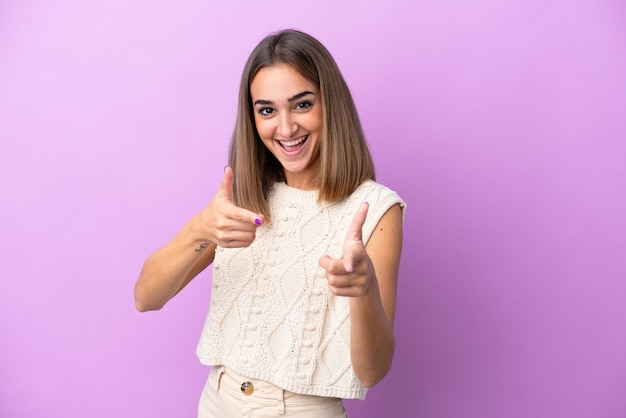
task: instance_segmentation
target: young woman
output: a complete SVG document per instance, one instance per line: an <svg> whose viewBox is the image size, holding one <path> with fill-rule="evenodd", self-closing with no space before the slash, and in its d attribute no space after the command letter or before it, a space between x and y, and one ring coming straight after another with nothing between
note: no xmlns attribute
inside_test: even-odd
<svg viewBox="0 0 626 418"><path fill-rule="evenodd" d="M135 288L136 306L141 311L159 309L208 266L213 263L211 304L196 352L203 364L213 366L200 400L199 417L283 416L306 417L346 417L341 398L364 399L367 389L381 380L390 369L395 345L393 326L405 204L395 192L375 182L374 167L350 92L332 56L318 40L297 30L286 30L266 37L253 51L246 64L241 81L237 120L222 184L212 201L189 221L173 239L146 260Z"/></svg>

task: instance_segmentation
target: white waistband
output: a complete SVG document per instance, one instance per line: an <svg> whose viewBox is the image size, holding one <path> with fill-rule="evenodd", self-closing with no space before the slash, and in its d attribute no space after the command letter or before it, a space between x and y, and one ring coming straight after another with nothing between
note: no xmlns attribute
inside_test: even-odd
<svg viewBox="0 0 626 418"><path fill-rule="evenodd" d="M211 374L217 373L217 391L222 390L232 395L237 397L253 399L261 401L265 400L274 402L278 401L287 405L318 405L341 402L340 398L332 398L298 394L293 392L288 391L265 381L245 377L224 366L213 366L211 369ZM249 395L244 395L241 388L246 381L253 385L253 392Z"/></svg>

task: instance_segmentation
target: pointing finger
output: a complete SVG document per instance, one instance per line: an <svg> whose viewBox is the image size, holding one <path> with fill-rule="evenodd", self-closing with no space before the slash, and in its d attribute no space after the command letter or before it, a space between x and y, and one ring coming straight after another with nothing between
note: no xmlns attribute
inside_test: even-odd
<svg viewBox="0 0 626 418"><path fill-rule="evenodd" d="M362 240L362 228L365 222L369 207L369 202L365 202L360 205L355 214L346 235L346 241Z"/></svg>
<svg viewBox="0 0 626 418"><path fill-rule="evenodd" d="M357 254L352 248L351 244L357 241L362 241L362 228L365 222L369 207L368 202L365 202L360 205L355 214L351 224L347 231L344 243L344 258L343 256L344 267L348 272L352 272L354 268L354 264Z"/></svg>
<svg viewBox="0 0 626 418"><path fill-rule="evenodd" d="M218 194L227 201L232 202L233 200L233 194L234 174L232 168L227 166L224 171L224 175L222 181Z"/></svg>
<svg viewBox="0 0 626 418"><path fill-rule="evenodd" d="M218 196L230 203L233 203L234 195L233 187L234 183L234 173L231 167L225 166L224 174L220 188L218 191ZM250 222L260 226L264 221L264 216L239 207L238 207L232 216L235 219L241 222Z"/></svg>

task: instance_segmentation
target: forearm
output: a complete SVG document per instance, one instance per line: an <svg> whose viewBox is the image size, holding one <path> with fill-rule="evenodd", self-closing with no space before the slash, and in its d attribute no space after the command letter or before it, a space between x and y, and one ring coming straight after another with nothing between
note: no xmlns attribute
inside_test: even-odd
<svg viewBox="0 0 626 418"><path fill-rule="evenodd" d="M383 379L390 369L395 348L395 338L392 325L384 309L377 281L375 279L366 293L361 296L352 298L350 302L351 316L351 359L356 376L364 386L371 387Z"/></svg>
<svg viewBox="0 0 626 418"><path fill-rule="evenodd" d="M226 167L220 188L211 202L193 217L169 243L151 255L145 262L135 287L135 301L137 309L141 311L159 309L182 289L198 274L213 262L217 245L227 248L246 247L252 243L256 235L256 228L264 223L263 214L258 214L236 206L232 203L234 179L232 169Z"/></svg>
<svg viewBox="0 0 626 418"><path fill-rule="evenodd" d="M204 242L189 232L190 228L185 227L167 244L152 254L144 264L136 284L134 293L136 306L139 311L156 310L161 308L204 268L212 262L215 245Z"/></svg>

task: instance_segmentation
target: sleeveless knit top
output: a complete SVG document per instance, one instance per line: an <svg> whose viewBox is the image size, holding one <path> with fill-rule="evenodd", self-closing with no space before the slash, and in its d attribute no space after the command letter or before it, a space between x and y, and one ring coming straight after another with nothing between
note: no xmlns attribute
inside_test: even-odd
<svg viewBox="0 0 626 418"><path fill-rule="evenodd" d="M362 202L368 201L369 209L362 232L365 245L383 214L395 204L400 204L404 215L405 204L395 192L370 180L363 183L350 197L339 203L317 203L317 191L298 190L283 183L276 183L267 197L272 221L258 227L255 240L249 247L232 249L217 247L213 266L211 300L209 311L196 351L201 363L212 366L223 365L246 377L266 381L291 392L316 396L365 399L366 391L355 376L350 357L350 298L334 296L328 287L324 269L319 266L319 258L324 255L341 259L345 236L356 210Z"/></svg>

